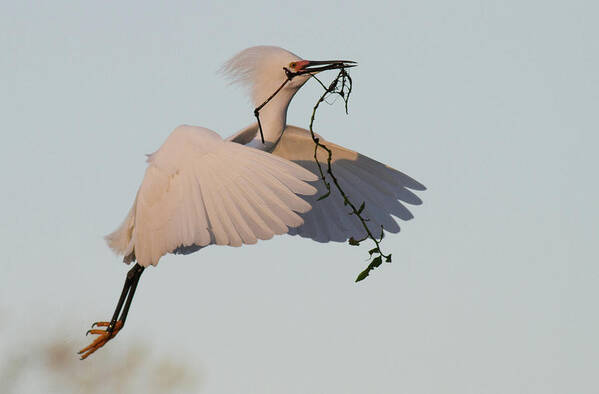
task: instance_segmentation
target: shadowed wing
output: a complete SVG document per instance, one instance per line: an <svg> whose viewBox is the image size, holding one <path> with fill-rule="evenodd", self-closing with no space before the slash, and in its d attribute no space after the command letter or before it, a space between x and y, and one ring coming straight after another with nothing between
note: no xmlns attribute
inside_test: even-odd
<svg viewBox="0 0 599 394"><path fill-rule="evenodd" d="M396 233L401 230L394 217L404 220L410 220L413 216L404 204L420 205L422 200L410 190L426 190L423 185L406 175L383 164L358 153L325 140L318 136L323 144L332 150L332 170L349 199L358 207L365 201L365 207L362 216L369 219L368 226L375 237L380 235L381 224L387 232ZM305 224L289 230L289 234L310 238L319 242L337 241L341 242L351 238L360 239L367 235L361 223L354 215L349 215L351 208L344 206L342 197L331 181L331 195L317 202L318 198L326 193L326 188L321 180L312 183L319 192L304 199L313 206L312 210L301 214ZM314 159L314 143L308 130L292 126L287 126L280 141L272 153L294 162L305 168L314 174L321 176ZM318 159L325 173L327 168L327 152L319 148Z"/></svg>
<svg viewBox="0 0 599 394"><path fill-rule="evenodd" d="M303 220L296 212L305 213L312 207L297 194L308 195L315 193L316 189L304 181L313 181L317 178L312 173L289 161L261 151L223 140L219 135L205 128L189 126L180 126L172 132L160 149L148 158L148 167L131 211L121 226L114 232L106 237L109 246L118 253L128 256L133 254L141 266L156 265L160 257L169 252L188 253L210 244L237 246L256 243L258 239L270 239L273 235L286 233L290 227L302 225Z"/></svg>

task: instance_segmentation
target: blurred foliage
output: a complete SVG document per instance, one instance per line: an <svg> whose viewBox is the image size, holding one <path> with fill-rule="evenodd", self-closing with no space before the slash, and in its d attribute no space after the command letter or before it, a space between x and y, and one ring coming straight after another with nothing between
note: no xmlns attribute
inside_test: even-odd
<svg viewBox="0 0 599 394"><path fill-rule="evenodd" d="M108 393L179 393L198 392L198 372L180 361L174 361L171 356L153 355L149 346L136 344L119 353L106 352L82 362L75 352L75 346L61 339L55 339L39 344L15 344L9 354L4 354L0 366L0 392L8 394L15 393L38 392L41 387L45 393L80 393L85 394Z"/></svg>

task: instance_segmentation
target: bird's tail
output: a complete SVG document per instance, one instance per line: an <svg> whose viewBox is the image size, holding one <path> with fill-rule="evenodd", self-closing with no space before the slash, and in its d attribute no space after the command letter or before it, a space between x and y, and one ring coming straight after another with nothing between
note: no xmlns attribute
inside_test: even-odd
<svg viewBox="0 0 599 394"><path fill-rule="evenodd" d="M113 232L105 236L105 239L109 247L116 253L120 255L128 256L134 251L133 233L135 225L135 219L136 201L133 205L125 219L119 227Z"/></svg>

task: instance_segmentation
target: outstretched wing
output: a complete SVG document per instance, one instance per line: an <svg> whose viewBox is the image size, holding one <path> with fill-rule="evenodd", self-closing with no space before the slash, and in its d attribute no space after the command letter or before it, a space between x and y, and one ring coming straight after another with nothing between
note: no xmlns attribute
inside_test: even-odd
<svg viewBox="0 0 599 394"><path fill-rule="evenodd" d="M341 187L354 205L358 207L364 202L365 206L362 216L369 219L367 224L371 232L378 237L381 233L381 225L387 232L396 233L401 230L394 217L404 220L410 220L413 216L404 204L420 205L422 200L410 190L426 190L424 186L403 173L358 153L325 140L319 136L321 142L332 150L332 172L337 178ZM326 188L321 179L312 183L319 191L315 194L304 199L314 207L309 211L301 214L305 224L289 230L289 235L298 235L321 242L337 241L342 242L352 237L360 239L365 237L366 232L358 218L348 213L352 210L343 204L343 199L328 176L331 186L331 195L321 200L317 199L326 193ZM280 141L272 153L294 162L320 177L320 173L314 158L315 145L308 130L289 125L285 130ZM328 154L323 149L319 149L317 157L326 175Z"/></svg>
<svg viewBox="0 0 599 394"><path fill-rule="evenodd" d="M188 253L210 244L237 246L256 243L258 239L270 239L273 235L286 233L289 228L301 225L304 221L296 212L305 213L312 207L298 195L313 195L317 189L303 181L313 181L317 178L310 172L287 160L258 150L222 140L219 135L205 128L189 126L180 126L172 132L160 149L148 158L148 167L131 211L121 226L114 232L106 237L109 246L119 254L124 254L126 263L131 260L133 255L141 266L156 265L160 257L169 252Z"/></svg>

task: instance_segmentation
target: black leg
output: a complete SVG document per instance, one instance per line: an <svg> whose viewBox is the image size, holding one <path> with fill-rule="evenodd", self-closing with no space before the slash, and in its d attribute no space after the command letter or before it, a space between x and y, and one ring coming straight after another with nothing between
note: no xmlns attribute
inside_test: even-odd
<svg viewBox="0 0 599 394"><path fill-rule="evenodd" d="M112 334L118 321L120 320L123 325L132 301L133 296L141 275L145 268L136 263L135 266L131 268L127 274L123 289L121 294L111 321L106 331ZM123 304L127 298L127 300L123 310ZM119 313L121 317L119 320Z"/></svg>
<svg viewBox="0 0 599 394"><path fill-rule="evenodd" d="M138 284L140 277L144 270L144 267L137 264L130 270L130 274L133 270L133 275L131 275L131 279L128 297L121 314L120 319L119 319L122 325L121 328L124 326L130 306ZM128 280L129 278L129 272L128 274ZM116 324L116 320L114 323Z"/></svg>
<svg viewBox="0 0 599 394"><path fill-rule="evenodd" d="M110 323L106 331L112 332L113 330L124 302L128 293L130 288L131 280L130 276L135 271L136 266L134 266L128 273L126 277L125 282L114 313ZM92 328L97 324L95 322Z"/></svg>

